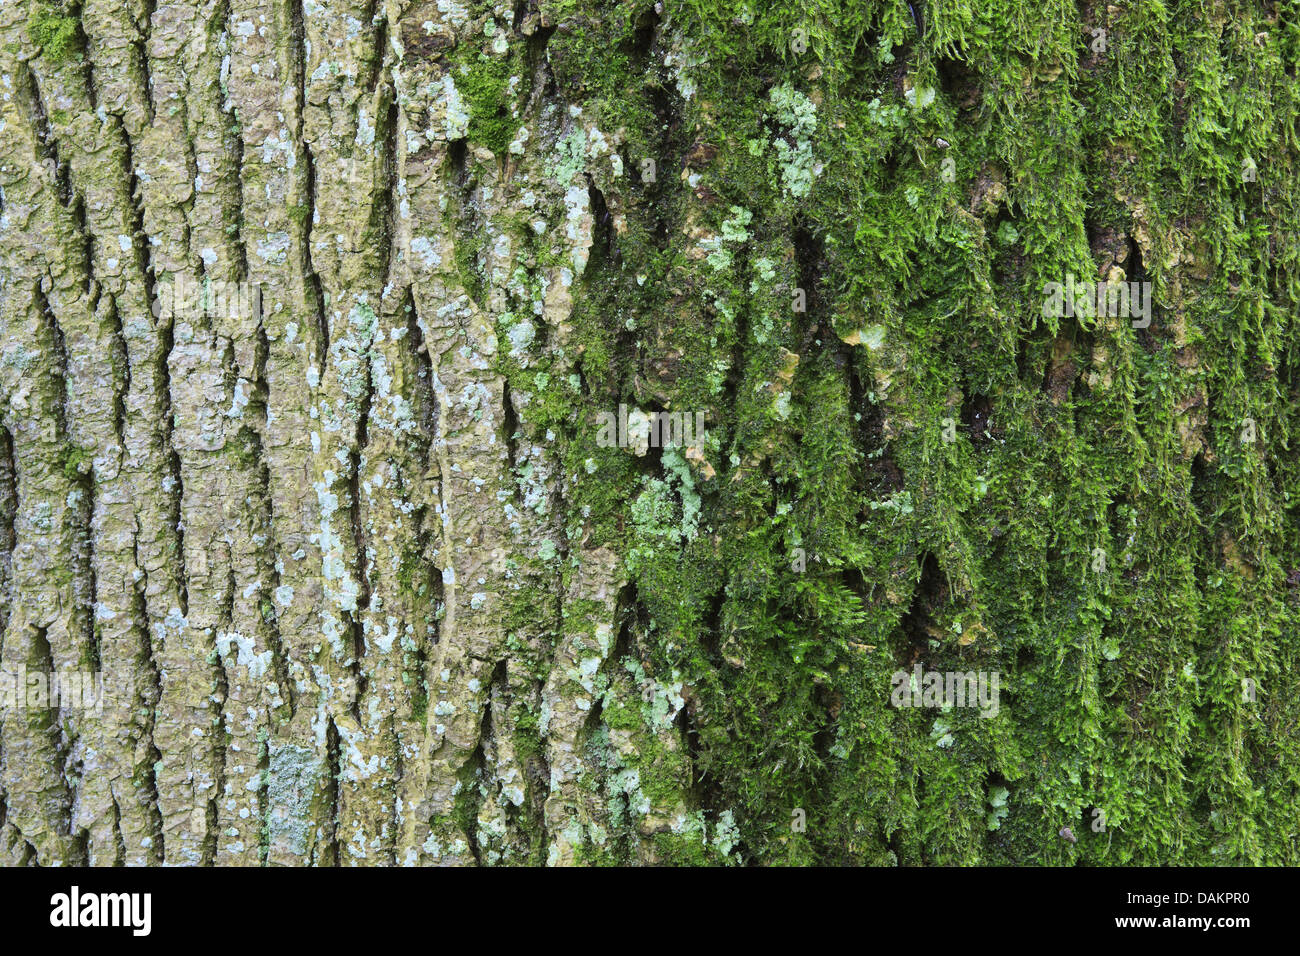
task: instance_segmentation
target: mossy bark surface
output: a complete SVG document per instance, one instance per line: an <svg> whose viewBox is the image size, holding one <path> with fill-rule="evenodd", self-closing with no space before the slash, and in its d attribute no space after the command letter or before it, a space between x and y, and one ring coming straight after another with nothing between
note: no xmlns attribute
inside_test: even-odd
<svg viewBox="0 0 1300 956"><path fill-rule="evenodd" d="M0 12L0 662L6 672L103 674L103 708L7 706L0 712L0 861L22 864L1300 864L1300 85L1300 3L1162 3L549 0L1 0ZM997 674L998 707L895 707L895 674ZM1079 282L1148 283L1150 316L1048 307L1048 287ZM603 440L621 408L703 419L700 441L678 448Z"/></svg>

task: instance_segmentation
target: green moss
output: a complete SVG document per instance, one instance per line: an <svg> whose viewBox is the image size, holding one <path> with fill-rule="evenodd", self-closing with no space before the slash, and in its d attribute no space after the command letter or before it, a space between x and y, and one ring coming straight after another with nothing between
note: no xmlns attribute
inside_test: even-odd
<svg viewBox="0 0 1300 956"><path fill-rule="evenodd" d="M66 480L75 483L83 481L94 456L92 451L71 445L62 447L61 453L63 474Z"/></svg>
<svg viewBox="0 0 1300 956"><path fill-rule="evenodd" d="M467 105L470 117L468 137L472 143L483 145L500 156L504 154L508 145L521 124L511 113L512 100L507 94L511 71L511 61L480 55L463 63L452 75L457 89Z"/></svg>
<svg viewBox="0 0 1300 956"><path fill-rule="evenodd" d="M905 4L812 3L797 10L691 0L665 26L644 1L598 9L566 0L546 5L557 30L546 53L558 87L592 125L622 133L625 170L653 157L661 173L654 185L589 163L583 126L558 130L545 167L564 189L585 172L624 221L575 282L566 363L534 347L527 363L507 357L537 269L499 326L500 370L528 407L520 438L550 448L562 465L567 542L518 563L521 583L507 610L511 652L542 680L557 631L585 620L541 621L537 609L585 548L609 547L625 559L631 607L621 619L633 670L609 660L601 711L588 740L595 824L607 838L580 851L588 863L633 860L641 848L667 862L720 860L711 829L728 809L740 833L729 856L788 863L1291 863L1300 748L1286 729L1297 719L1295 568L1300 407L1294 315L1300 296L1287 210L1295 208L1295 40L1263 18L1208 25L1152 7L1106 13L1112 53L1096 60L1079 41L1081 23L1002 2L931 8L920 36ZM1112 266L1107 242L1128 253L1130 236L1157 291L1156 330L1142 337L1123 323L1041 315L1042 284ZM917 661L929 669L998 671L1005 696L998 717L893 708L890 674ZM703 460L597 446L597 415L619 406L708 412ZM506 83L518 66L473 52L453 76L471 110L470 140L499 152L515 133ZM691 702L665 729L641 694L674 676ZM692 821L686 831L641 833L640 797L658 811L681 801ZM456 247L467 288L483 290L472 241ZM1264 705L1241 701L1241 677L1275 682ZM540 268L555 264L517 222L508 228ZM519 751L535 746L530 711L517 712ZM809 51L791 52L794 27L808 29ZM1249 416L1263 437L1243 444L1240 423ZM1050 837L1067 823L1081 836L1077 846ZM1098 806L1110 821L1104 834L1089 827ZM792 310L794 288L807 292L808 312ZM1261 182L1241 181L1247 156Z"/></svg>
<svg viewBox="0 0 1300 956"><path fill-rule="evenodd" d="M513 710L515 732L513 738L516 754L519 760L526 763L530 759L541 755L543 751L540 733L538 716L526 706L521 704L516 706Z"/></svg>
<svg viewBox="0 0 1300 956"><path fill-rule="evenodd" d="M429 695L427 687L422 680L412 693L411 720L418 724L422 724L426 721Z"/></svg>
<svg viewBox="0 0 1300 956"><path fill-rule="evenodd" d="M29 32L33 42L41 47L43 55L56 64L65 60L76 50L79 22L76 18L64 15L53 7L39 5L37 12L29 22Z"/></svg>

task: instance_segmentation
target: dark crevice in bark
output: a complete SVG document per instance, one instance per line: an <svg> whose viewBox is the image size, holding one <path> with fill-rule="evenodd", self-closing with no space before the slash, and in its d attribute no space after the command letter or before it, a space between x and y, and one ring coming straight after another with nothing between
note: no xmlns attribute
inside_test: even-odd
<svg viewBox="0 0 1300 956"><path fill-rule="evenodd" d="M368 424L371 400L370 362L367 358L367 375L358 422L356 447L349 453L348 495L350 528L355 559L355 573L359 591L354 609L346 612L351 640L351 667L355 685L355 695L352 702L353 716L360 722L360 703L365 691L367 681L361 665L365 655L363 619L370 602L370 585L368 572L367 539L363 525L360 475L365 448L368 440Z"/></svg>
<svg viewBox="0 0 1300 956"><path fill-rule="evenodd" d="M72 202L72 191L69 165L60 160L57 141L50 128L47 113L36 74L23 62L18 60L15 70L18 87L26 96L42 165L51 173L55 182L60 202L66 207Z"/></svg>
<svg viewBox="0 0 1300 956"><path fill-rule="evenodd" d="M24 844L23 854L18 865L21 867L36 867L40 866L37 850L32 843L19 835L19 839L22 839Z"/></svg>
<svg viewBox="0 0 1300 956"><path fill-rule="evenodd" d="M528 37L526 48L527 63L535 69L542 66L550 73L547 50L551 36L556 32L556 25L544 25L540 19L536 22L533 32ZM529 12L536 12L537 4L531 0L527 5ZM528 18L526 14L524 20L516 20L516 26L521 28ZM550 92L554 93L553 84L553 77L550 81L552 88Z"/></svg>
<svg viewBox="0 0 1300 956"><path fill-rule="evenodd" d="M1217 487L1220 481L1218 468L1210 464L1204 450L1193 458L1190 468L1190 484L1188 497L1197 514L1213 513L1214 504L1218 499ZM1207 411L1207 421L1213 421L1208 409ZM1207 566L1203 570L1208 573L1213 569ZM1206 532L1207 536L1211 529L1207 528Z"/></svg>
<svg viewBox="0 0 1300 956"><path fill-rule="evenodd" d="M204 829L200 849L201 866L212 866L215 860L219 833L219 809L217 796L210 797L204 807L203 822ZM220 786L224 789L224 776L220 782Z"/></svg>
<svg viewBox="0 0 1300 956"><path fill-rule="evenodd" d="M495 663L486 684L486 692L484 696L484 720L480 736L480 747L485 747L485 754L490 748L491 760L484 762L485 775L488 767L498 767L500 759L500 741L507 733L506 721L497 719L497 714L503 714L510 699L510 668L505 658ZM510 816L511 830L517 826L517 819L510 801L504 801L504 808ZM499 795L500 787L497 779L491 777L491 790Z"/></svg>
<svg viewBox="0 0 1300 956"><path fill-rule="evenodd" d="M327 366L330 343L329 323L326 313L326 298L320 278L314 267L311 251L313 226L317 218L316 203L317 180L314 156L310 146L302 138L302 123L299 115L298 142L301 147L304 167L305 207L301 216L296 238L301 254L300 270L304 280L304 293L314 326L314 340L316 363L319 374L323 375Z"/></svg>
<svg viewBox="0 0 1300 956"><path fill-rule="evenodd" d="M649 145L651 155L624 156L625 168L631 170L629 186L637 210L649 219L647 225L654 247L660 251L666 251L671 236L670 219L680 205L675 188L670 192L669 184L676 188L678 178L674 171L679 172L685 167L681 158L691 143L692 132L684 122L681 98L673 87L657 84L646 87L648 105L655 118L656 138ZM656 163L654 180L647 182L643 174L643 161L649 159Z"/></svg>
<svg viewBox="0 0 1300 956"><path fill-rule="evenodd" d="M113 867L124 867L126 863L126 851L124 839L121 827L121 809L115 795L110 792L113 814L112 830L114 838L114 850L115 854Z"/></svg>
<svg viewBox="0 0 1300 956"><path fill-rule="evenodd" d="M806 312L792 311L794 331L793 340L795 350L803 354L813 347L815 337L824 343L840 341L831 329L824 324L827 317L821 278L828 272L823 237L816 234L813 225L802 217L795 220L792 243L797 273L798 288L803 290ZM794 295L793 289L788 304L793 311Z"/></svg>
<svg viewBox="0 0 1300 956"><path fill-rule="evenodd" d="M94 607L96 587L93 569L93 536L91 522L94 504L94 486L91 457L82 457L73 445L68 417L68 390L69 359L65 336L41 284L34 286L34 301L44 325L53 362L50 370L56 399L53 404L55 435L61 449L64 477L73 488L65 500L72 518L67 528L72 592L74 607L69 622L70 638L79 630L81 640L80 655L98 664L100 653L94 629Z"/></svg>
<svg viewBox="0 0 1300 956"><path fill-rule="evenodd" d="M611 226L611 215L603 193L595 184L590 174L586 173L589 201L593 219L592 240L584 276L590 276L589 281L595 281L595 273L607 267L616 268L620 265L620 257Z"/></svg>
<svg viewBox="0 0 1300 956"><path fill-rule="evenodd" d="M469 156L467 142L463 139L449 143L447 153L450 169L445 178L450 185L447 191L453 241L457 260L460 265L460 279L466 293L480 310L484 308L486 289L482 272L483 268L481 244L487 233L478 198L478 174Z"/></svg>
<svg viewBox="0 0 1300 956"><path fill-rule="evenodd" d="M468 142L464 137L448 142L446 154L453 174L447 178L459 186L467 175L466 169L468 149Z"/></svg>
<svg viewBox="0 0 1300 956"><path fill-rule="evenodd" d="M550 516L548 529L550 538L557 546L558 559L551 573L549 591L557 597L555 608L557 628L561 619L563 601L558 597L564 593L564 569L570 567L572 547L581 545L571 540L567 530L569 525L570 501L565 492L568 485L566 481L555 481L550 491ZM557 463L556 472L561 472L567 442L560 442L547 450ZM585 384L580 383L579 394L586 394ZM541 540L534 542L534 548L539 547Z"/></svg>
<svg viewBox="0 0 1300 956"><path fill-rule="evenodd" d="M155 374L154 388L159 400L158 419L161 425L162 452L167 462L168 474L163 478L162 487L168 498L168 528L174 533L172 571L183 617L188 615L188 578L185 561L183 510L184 489L180 458L174 443L175 426L171 392L170 356L174 345L174 316L169 316L159 331L160 335L159 359Z"/></svg>
<svg viewBox="0 0 1300 956"><path fill-rule="evenodd" d="M217 801L224 793L226 782L226 758L231 742L226 715L230 690L229 675L215 643L212 655L212 679L216 691L207 698L210 715L210 726L213 791L214 796L211 801L212 819L205 822L205 831L202 843L203 865L211 865L215 862L219 833L220 812ZM216 634L232 629L237 582L233 564L233 546L227 546L228 568L226 586L221 599Z"/></svg>
<svg viewBox="0 0 1300 956"><path fill-rule="evenodd" d="M377 224L378 240L375 245L381 253L380 267L376 268L376 274L383 277L383 289L389 289L394 284L393 271L394 258L398 253L398 185L400 164L398 158L398 131L400 115L393 82L387 81L383 87L383 93L377 101L383 118L376 117L376 137L382 144L382 176L384 203L374 203L374 207L383 214Z"/></svg>
<svg viewBox="0 0 1300 956"><path fill-rule="evenodd" d="M524 498L523 479L518 473L519 462L518 455L518 439L520 435L520 424L514 405L508 379L502 378L502 405L503 409L502 430L502 437L507 453L507 469L514 487L515 506L522 508Z"/></svg>
<svg viewBox="0 0 1300 956"><path fill-rule="evenodd" d="M83 828L72 832L70 836L70 847L71 851L69 855L73 861L72 865L85 867L90 865L90 836L89 831ZM76 794L84 769L78 761L77 770L77 785L72 788L74 804L77 798Z"/></svg>
<svg viewBox="0 0 1300 956"><path fill-rule="evenodd" d="M401 828L401 815L398 808L400 797L397 792L397 786L393 786L393 800L385 804L389 812L387 827L388 838L384 840L383 848L385 856L382 866L397 866L397 844ZM402 758L404 737L396 717L390 715L387 725L387 737L392 747L391 751L393 771L391 779L395 782L403 781L405 772L405 765Z"/></svg>
<svg viewBox="0 0 1300 956"><path fill-rule="evenodd" d="M186 94L176 99L177 121L185 132L183 137L184 153L186 162L187 182L193 184L199 173L197 158L194 147L194 139L196 135L190 124L187 89ZM179 207L183 213L182 219L183 241L186 262L193 268L197 262L197 270L201 278L204 267L202 259L194 254L191 222L197 194L194 190L190 190L187 196Z"/></svg>
<svg viewBox="0 0 1300 956"><path fill-rule="evenodd" d="M430 560L428 564L429 584L428 606L430 610L427 628L432 646L440 645L442 633L441 623L442 619L438 615L438 611L445 608L446 596L443 569ZM440 528L436 525L426 533L426 540L420 548L423 554L431 544L440 540L438 536ZM430 675L426 673L426 684L431 685Z"/></svg>
<svg viewBox="0 0 1300 956"><path fill-rule="evenodd" d="M329 324L326 312L326 300L322 283L312 261L311 244L313 225L316 219L316 170L314 158L311 148L302 138L299 130L299 141L303 151L306 191L306 208L298 240L302 254L301 272L305 279L305 292L315 325L315 348L318 371L322 376L327 366L330 343Z"/></svg>
<svg viewBox="0 0 1300 956"><path fill-rule="evenodd" d="M893 855L896 865L903 865L905 860L905 853L902 841L903 831L901 827L889 832L884 843Z"/></svg>
<svg viewBox="0 0 1300 956"><path fill-rule="evenodd" d="M9 814L8 797L4 788L0 785L0 849L10 854L12 859L12 851L17 842L21 839L21 834L16 826L9 825ZM0 733L0 760L5 759L4 742L4 736ZM24 860L17 865L26 865ZM4 722L0 721L0 730Z"/></svg>
<svg viewBox="0 0 1300 956"><path fill-rule="evenodd" d="M392 280L392 266L396 243L398 216L398 172L399 168L398 149L399 109L393 86L389 81L376 101L382 117L376 116L376 138L382 145L382 168L377 184L382 182L384 201L372 203L372 229L377 237L375 245L380 253L381 259L375 274L382 277L386 288Z"/></svg>
<svg viewBox="0 0 1300 956"><path fill-rule="evenodd" d="M161 305L155 297L155 273L150 252L150 246L145 226L145 211L142 196L144 188L136 169L134 145L124 125L119 125L122 134L123 156L123 169L127 182L127 196L132 211L132 245L137 267L144 285L146 301L155 319L161 315Z"/></svg>
<svg viewBox="0 0 1300 956"><path fill-rule="evenodd" d="M634 65L630 75L635 76L645 72L653 52L654 45L661 21L660 12L662 8L659 3L646 5L637 18L634 31L625 43L625 48L631 57Z"/></svg>
<svg viewBox="0 0 1300 956"><path fill-rule="evenodd" d="M303 168L301 183L305 204L298 215L290 217L296 226L295 241L299 250L301 275L304 279L304 296L314 324L315 354L318 373L323 376L327 365L330 343L328 319L325 310L325 296L320 278L314 267L311 251L311 237L317 217L317 173L314 153L305 138L304 121L306 98L307 60L303 0L292 0L289 4L290 26L289 42L292 60L288 68L296 94L294 124L294 136Z"/></svg>
<svg viewBox="0 0 1300 956"><path fill-rule="evenodd" d="M18 473L12 435L8 429L0 424L0 659L2 659L5 637L13 601L12 555L17 542L15 526L18 503Z"/></svg>
<svg viewBox="0 0 1300 956"><path fill-rule="evenodd" d="M557 85L547 52L547 47L550 37L555 31L555 26L543 27L539 23L534 26L533 32L527 39L524 56L531 78L531 88L527 101L520 111L520 117L537 115L543 103L554 100L557 94Z"/></svg>
<svg viewBox="0 0 1300 956"><path fill-rule="evenodd" d="M940 89L946 100L957 108L959 122L972 118L967 115L979 101L984 84L982 77L968 62L960 59L951 59L943 56L935 58L934 63Z"/></svg>
<svg viewBox="0 0 1300 956"><path fill-rule="evenodd" d="M142 572L134 587L134 627L140 638L140 654L132 673L143 678L130 689L132 715L138 729L138 737L146 742L144 762L133 768L133 784L140 786L151 821L152 851L156 863L161 864L163 857L163 825L157 780L156 767L162 756L155 740L157 709L162 697L161 673L154 650L152 632L149 625L147 600L148 576L139 554L140 523L137 516L133 538L133 565Z"/></svg>
<svg viewBox="0 0 1300 956"><path fill-rule="evenodd" d="M339 866L341 863L338 839L338 828L340 813L340 784L341 774L340 735L332 716L328 723L326 738L326 759L327 769L326 796L328 811L326 817L328 824L325 846L318 851L313 863L319 866Z"/></svg>
<svg viewBox="0 0 1300 956"><path fill-rule="evenodd" d="M259 740L258 762L259 782L257 789L257 818L260 822L258 856L260 866L268 866L270 849L269 826L270 803L269 798L270 774L270 753L268 740L264 737Z"/></svg>
<svg viewBox="0 0 1300 956"><path fill-rule="evenodd" d="M233 260L237 265L239 277L246 280L249 274L247 250L243 234L244 225L242 187L245 146L242 127L234 110L232 100L226 89L229 79L221 79L222 63L229 70L229 37L233 35L231 19L233 6L229 0L221 0L210 21L210 31L222 34L214 37L211 49L228 55L209 58L206 62L208 68L216 67L219 81L208 86L216 98L213 104L215 113L223 118L222 136L224 148L218 157L219 167L217 178L224 228L221 236L233 246Z"/></svg>
<svg viewBox="0 0 1300 956"><path fill-rule="evenodd" d="M430 468L433 442L436 435L440 414L437 397L432 385L433 377L432 365L412 290L407 287L403 308L405 314L407 327L408 356L413 367L412 388L415 395L415 416L419 432L418 445L421 462L426 472Z"/></svg>
<svg viewBox="0 0 1300 956"><path fill-rule="evenodd" d="M814 779L821 778L829 783L834 774L828 770L833 762L831 751L835 741L837 726L836 718L843 704L843 698L839 691L834 690L825 684L818 683L812 689L812 711L815 715L812 733L812 749L816 757L813 772Z"/></svg>
<svg viewBox="0 0 1300 956"><path fill-rule="evenodd" d="M33 845L19 834L17 839L22 839L24 844L24 849L19 864L20 867L36 867L40 866L37 850Z"/></svg>
<svg viewBox="0 0 1300 956"><path fill-rule="evenodd" d="M61 693L57 702L54 695L54 682L57 674L68 671L56 663L46 627L35 627L27 658L28 671L41 674L46 682L45 687L48 694L47 707L35 709L36 716L29 714L26 724L29 730L45 734L58 769L59 790L55 807L59 820L58 835L67 837L73 859L63 861L72 865L86 865L86 847L74 832L72 823L76 797L75 775L70 765L73 743L69 736Z"/></svg>
<svg viewBox="0 0 1300 956"><path fill-rule="evenodd" d="M71 48L79 54L77 60L82 68L81 71L89 105L92 113L98 108L97 90L94 79L92 59L89 54L90 42L84 28L82 3L68 3L67 16L74 22L74 29Z"/></svg>
<svg viewBox="0 0 1300 956"><path fill-rule="evenodd" d="M429 489L429 484L437 480L430 473L433 461L432 452L440 415L437 397L432 387L433 371L412 291L408 285L402 307L406 322L408 348L404 353L413 399L413 412L417 427L411 439L416 459L422 471L413 484L420 492L415 501L414 560L419 570L413 574L417 596L424 598L421 605L431 609L423 628L416 627L416 653L421 685L415 692L417 697L423 694L427 702L428 678L427 647L439 643L438 625L432 611L443 598L443 584L440 572L430 557L430 550L439 539L437 523L430 521L429 502L437 500L437 488ZM421 595L420 586L426 589Z"/></svg>
<svg viewBox="0 0 1300 956"><path fill-rule="evenodd" d="M538 747L524 758L523 766L527 791L527 801L533 828L533 838L541 847L545 846L548 836L545 820L545 804L550 790L551 770L544 745ZM540 707L542 694L541 684L533 684L530 700L525 698L530 713L536 713Z"/></svg>
<svg viewBox="0 0 1300 956"><path fill-rule="evenodd" d="M833 347L837 356L836 365L843 368L849 397L849 410L855 420L849 429L850 442L857 453L854 471L855 483L865 488L870 487L876 452L883 452L883 417L879 407L869 400L869 390L864 384L864 375L871 374L864 371L865 358L854 352L860 352L834 336ZM816 537L813 538L814 546L807 549L807 559L816 556ZM862 589L855 589L866 604L868 597ZM863 516L865 509L860 509L859 514Z"/></svg>
<svg viewBox="0 0 1300 956"><path fill-rule="evenodd" d="M76 528L73 553L74 567L74 587L78 600L78 611L83 637L82 653L88 656L93 672L101 671L102 650L95 622L98 602L98 586L94 556L95 538L93 525L96 485L93 469L81 477L77 484L82 493L76 505Z"/></svg>
<svg viewBox="0 0 1300 956"><path fill-rule="evenodd" d="M1140 246L1131 234L1128 238L1128 255L1124 264L1126 280L1130 283L1141 283L1151 280L1144 266ZM1161 347L1156 333L1160 330L1160 314L1155 305L1153 287L1150 299L1145 301L1150 301L1150 324L1145 328L1135 329L1133 333L1146 351L1153 354ZM1162 332L1161 339L1166 336Z"/></svg>
<svg viewBox="0 0 1300 956"><path fill-rule="evenodd" d="M993 411L992 403L988 397L980 394L973 394L966 397L961 408L961 421L969 431L969 438L976 451L983 451L993 439L993 427L991 418Z"/></svg>
<svg viewBox="0 0 1300 956"><path fill-rule="evenodd" d="M269 588L263 589L260 613L266 639L273 656L271 670L288 706L288 719L296 712L296 685L289 677L288 661L279 627L279 613L276 607L276 595L281 583L278 559L275 546L275 502L271 487L270 468L265 452L264 434L267 428L269 411L269 387L266 377L266 365L270 348L263 323L258 323L251 394L249 399L248 416L256 425L247 430L256 484L256 523L267 544L257 549L259 578L270 582Z"/></svg>
<svg viewBox="0 0 1300 956"><path fill-rule="evenodd" d="M365 656L365 642L362 610L359 605L356 611L346 612L347 618L346 624L350 641L350 652L349 665L354 691L350 706L351 715L360 723L361 719L361 701L366 689L367 679L361 664Z"/></svg>
<svg viewBox="0 0 1300 956"><path fill-rule="evenodd" d="M95 286L94 255L95 242L93 233L88 224L83 195L76 193L71 208L73 223L82 245L82 264L84 275L86 296L91 300L89 307L92 312L98 300L98 293Z"/></svg>
<svg viewBox="0 0 1300 956"><path fill-rule="evenodd" d="M385 61L389 55L388 38L388 22L386 16L380 15L377 20L376 13L378 6L378 0L367 0L362 22L373 31L374 38L371 50L371 73L364 87L372 91L377 88L383 73Z"/></svg>
<svg viewBox="0 0 1300 956"><path fill-rule="evenodd" d="M109 299L108 323L111 335L109 346L109 361L113 370L113 423L114 431L120 450L125 444L125 438L127 414L126 397L131 389L131 371L129 357L121 315L115 298Z"/></svg>
<svg viewBox="0 0 1300 956"><path fill-rule="evenodd" d="M900 622L898 632L903 640L901 646L896 646L896 657L900 666L909 669L918 662L927 663L930 653L930 628L934 627L933 612L947 595L947 585L941 573L937 559L933 553L927 552L922 555L920 562L921 575L912 596L909 607Z"/></svg>
<svg viewBox="0 0 1300 956"><path fill-rule="evenodd" d="M615 644L611 652L611 659L616 660L625 655L633 655L644 664L644 650L636 640L637 629L648 624L648 614L639 599L638 589L635 581L630 581L621 587L616 599L614 618L616 629ZM562 607L557 606L556 621L562 621Z"/></svg>
<svg viewBox="0 0 1300 956"><path fill-rule="evenodd" d="M153 83L150 64L149 48L152 30L152 18L156 9L156 0L143 0L140 16L136 21L137 32L132 44L137 62L143 94L143 100L146 107L149 123L153 124L156 117L156 107L154 101Z"/></svg>

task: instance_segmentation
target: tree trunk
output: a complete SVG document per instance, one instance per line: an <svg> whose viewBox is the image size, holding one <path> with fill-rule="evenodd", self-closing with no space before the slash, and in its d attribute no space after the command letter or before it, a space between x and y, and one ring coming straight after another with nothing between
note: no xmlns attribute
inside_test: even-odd
<svg viewBox="0 0 1300 956"><path fill-rule="evenodd" d="M0 7L0 663L0 858L9 864L1300 863L1300 373L1298 4L1129 5L595 0L218 0L4 0Z"/></svg>

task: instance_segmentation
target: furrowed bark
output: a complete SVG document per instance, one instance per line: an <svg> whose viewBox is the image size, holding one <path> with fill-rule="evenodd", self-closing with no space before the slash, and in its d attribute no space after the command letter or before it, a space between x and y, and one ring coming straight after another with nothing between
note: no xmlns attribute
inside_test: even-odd
<svg viewBox="0 0 1300 956"><path fill-rule="evenodd" d="M1300 622L1300 279L1295 3L1123 9L1101 4L799 4L562 0L3 0L0 20L0 673L101 676L102 701L0 701L0 860L9 865L1297 863L1300 802L1296 629ZM993 701L898 703L899 686L931 674L998 678ZM1123 309L1053 309L1051 291L1133 283Z"/></svg>

